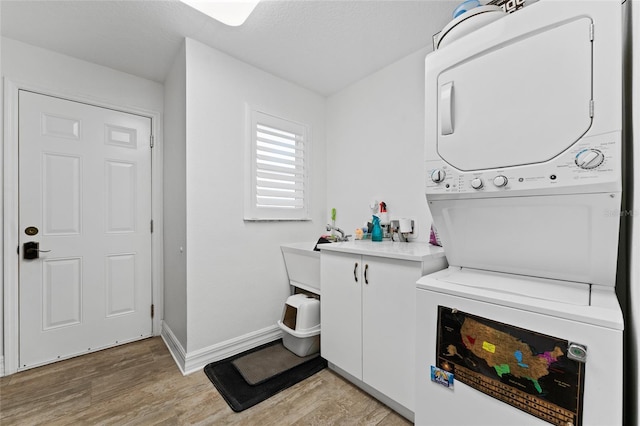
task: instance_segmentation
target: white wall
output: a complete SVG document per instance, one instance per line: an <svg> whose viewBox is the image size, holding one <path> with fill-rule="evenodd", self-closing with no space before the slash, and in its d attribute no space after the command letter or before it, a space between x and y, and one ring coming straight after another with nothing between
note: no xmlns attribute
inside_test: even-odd
<svg viewBox="0 0 640 426"><path fill-rule="evenodd" d="M163 88L161 84L115 70L10 39L3 38L2 51L2 70L5 77L17 82L22 82L51 91L70 94L76 96L95 100L102 103L110 103L131 108L162 112L163 100Z"/></svg>
<svg viewBox="0 0 640 426"><path fill-rule="evenodd" d="M328 98L327 105L327 208L337 208L337 225L352 235L356 227L362 227L367 220L371 220L370 200L385 201L391 218L412 217L418 225L417 241L428 241L431 218L424 195L424 59L427 49L415 53L361 80L344 90Z"/></svg>
<svg viewBox="0 0 640 426"><path fill-rule="evenodd" d="M186 63L184 45L177 56L165 80L164 105L165 116L164 123L164 239L165 246L164 255L164 323L172 331L182 348L186 348L187 340L187 316L186 225Z"/></svg>
<svg viewBox="0 0 640 426"><path fill-rule="evenodd" d="M163 88L160 84L98 65L83 61L10 39L2 38L1 63L2 76L15 83L28 85L29 87L67 96L95 101L101 104L116 105L127 108L163 113ZM9 193L17 193L17 182L9 182L5 181L2 188L2 200ZM13 291L17 290L17 283L3 281L3 289L5 295L8 287L12 286ZM6 271L8 262L16 262L16 257L7 252L4 266ZM3 241L10 232L17 232L17 229L3 229ZM3 317L0 315L0 330L4 329ZM17 336L4 337L5 346L9 338L16 340ZM4 176L4 159L0 165ZM3 347L3 355L7 347Z"/></svg>
<svg viewBox="0 0 640 426"><path fill-rule="evenodd" d="M281 316L284 303L290 291L280 248L281 243L316 239L322 231L326 216L325 187L325 99L321 96L244 63L193 40L186 39L186 81L187 87L186 114L186 168L187 278L187 354L201 351L275 325ZM267 111L311 126L312 141L310 187L311 191L311 222L243 222L246 126L245 103L262 107ZM167 246L168 251L177 249Z"/></svg>

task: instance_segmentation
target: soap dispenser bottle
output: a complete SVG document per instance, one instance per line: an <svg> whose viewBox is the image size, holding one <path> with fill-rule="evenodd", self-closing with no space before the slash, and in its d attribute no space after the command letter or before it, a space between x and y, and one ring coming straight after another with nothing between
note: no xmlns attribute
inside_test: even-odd
<svg viewBox="0 0 640 426"><path fill-rule="evenodd" d="M383 240L383 233L382 229L380 225L380 221L379 217L374 215L373 218L372 236L371 237L372 241L376 241L379 242Z"/></svg>

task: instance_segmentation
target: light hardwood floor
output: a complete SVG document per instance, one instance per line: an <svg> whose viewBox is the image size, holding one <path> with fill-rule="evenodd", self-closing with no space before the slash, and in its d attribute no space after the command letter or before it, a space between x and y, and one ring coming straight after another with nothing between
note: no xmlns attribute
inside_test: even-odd
<svg viewBox="0 0 640 426"><path fill-rule="evenodd" d="M411 425L408 421L326 368L304 381L241 413L233 413L203 372L182 376L161 339L156 337L0 378L0 425L179 425L381 425Z"/></svg>

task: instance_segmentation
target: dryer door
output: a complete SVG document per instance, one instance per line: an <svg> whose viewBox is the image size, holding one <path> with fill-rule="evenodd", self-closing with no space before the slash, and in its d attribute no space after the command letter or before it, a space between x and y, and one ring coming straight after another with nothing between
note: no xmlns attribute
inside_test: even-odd
<svg viewBox="0 0 640 426"><path fill-rule="evenodd" d="M438 153L446 162L463 171L489 169L544 162L558 155L572 145L589 129L592 119L592 20L582 16L574 20L551 26L501 44L448 68L438 76Z"/></svg>

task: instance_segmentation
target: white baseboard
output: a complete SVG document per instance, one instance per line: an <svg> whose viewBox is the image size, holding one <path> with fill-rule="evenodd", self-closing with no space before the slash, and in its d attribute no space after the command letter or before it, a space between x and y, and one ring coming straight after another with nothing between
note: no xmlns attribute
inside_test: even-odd
<svg viewBox="0 0 640 426"><path fill-rule="evenodd" d="M0 354L0 377L4 377L4 356L1 356Z"/></svg>
<svg viewBox="0 0 640 426"><path fill-rule="evenodd" d="M177 338L168 325L162 320L161 327L161 331L160 335L164 342L182 374L185 375L185 371L184 369L186 356L186 352L182 345Z"/></svg>
<svg viewBox="0 0 640 426"><path fill-rule="evenodd" d="M278 339L282 337L282 331L276 324L238 337L191 352L187 353L168 326L163 322L161 335L182 374L187 375L201 370L209 363L221 360L261 345Z"/></svg>

